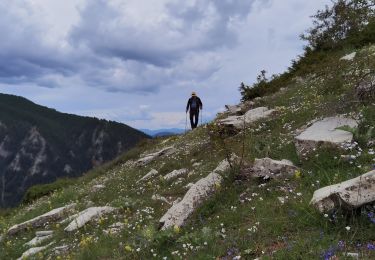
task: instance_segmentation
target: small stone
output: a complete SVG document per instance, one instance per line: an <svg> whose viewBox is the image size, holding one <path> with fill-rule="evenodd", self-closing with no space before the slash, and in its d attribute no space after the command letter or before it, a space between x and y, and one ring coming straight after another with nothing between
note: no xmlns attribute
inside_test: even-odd
<svg viewBox="0 0 375 260"><path fill-rule="evenodd" d="M344 55L341 59L340 57L340 60L351 61L356 57L357 54L358 53L354 52L349 54L345 56Z"/></svg>
<svg viewBox="0 0 375 260"><path fill-rule="evenodd" d="M278 201L279 200L281 204L285 204L285 198L283 197L278 197Z"/></svg>
<svg viewBox="0 0 375 260"><path fill-rule="evenodd" d="M167 203L169 205L171 204L166 198L158 194L154 194L151 199L155 201L161 201Z"/></svg>
<svg viewBox="0 0 375 260"><path fill-rule="evenodd" d="M38 231L34 234L38 237L41 237L51 235L55 232L53 231L50 230L46 231Z"/></svg>
<svg viewBox="0 0 375 260"><path fill-rule="evenodd" d="M100 185L95 185L92 187L92 191L95 192L97 192L105 188L105 185L99 184Z"/></svg>
<svg viewBox="0 0 375 260"><path fill-rule="evenodd" d="M171 180L187 174L189 172L188 169L187 169L183 168L185 169L175 170L164 176L164 180L169 181Z"/></svg>

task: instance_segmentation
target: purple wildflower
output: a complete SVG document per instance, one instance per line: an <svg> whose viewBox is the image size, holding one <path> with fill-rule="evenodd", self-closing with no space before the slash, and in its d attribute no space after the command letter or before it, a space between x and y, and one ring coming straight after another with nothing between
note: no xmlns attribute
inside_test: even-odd
<svg viewBox="0 0 375 260"><path fill-rule="evenodd" d="M325 260L329 260L330 259L334 256L335 256L335 249L332 247L331 247L326 251L324 252L322 256Z"/></svg>
<svg viewBox="0 0 375 260"><path fill-rule="evenodd" d="M371 243L368 243L367 245L367 249L370 250L375 250L375 245Z"/></svg>
<svg viewBox="0 0 375 260"><path fill-rule="evenodd" d="M345 247L345 242L341 240L338 242L338 246L342 251Z"/></svg>

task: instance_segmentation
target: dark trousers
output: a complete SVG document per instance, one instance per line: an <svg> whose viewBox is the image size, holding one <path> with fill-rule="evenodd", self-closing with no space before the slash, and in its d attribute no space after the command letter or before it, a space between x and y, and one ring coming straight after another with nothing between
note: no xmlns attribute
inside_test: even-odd
<svg viewBox="0 0 375 260"><path fill-rule="evenodd" d="M190 110L190 118L191 128L194 129L198 126L199 118L199 111L198 109L196 110Z"/></svg>

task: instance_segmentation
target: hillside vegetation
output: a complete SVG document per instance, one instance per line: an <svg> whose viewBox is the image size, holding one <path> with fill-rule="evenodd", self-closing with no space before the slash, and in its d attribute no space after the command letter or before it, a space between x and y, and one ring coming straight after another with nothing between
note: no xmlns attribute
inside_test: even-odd
<svg viewBox="0 0 375 260"><path fill-rule="evenodd" d="M270 80L261 76L253 88L242 86L244 100L254 108L265 106L276 111L269 118L259 120L235 130L219 124L219 120L227 117L228 113L219 114L216 120L184 135L156 139L143 143L92 175L89 174L64 188L31 204L3 213L0 217L0 229L4 235L0 243L0 259L17 259L28 249L23 245L33 238L36 230L51 230L55 233L42 244L47 247L33 255L32 259L257 259L375 259L375 210L373 202L352 210L339 208L323 214L310 204L314 192L320 188L354 178L374 169L375 112L374 83L375 48L372 34L363 44L330 45L328 49L310 41L305 53L289 71ZM177 225L165 230L158 230L162 225L159 220L170 209L173 202L185 195L191 186L209 174L224 160L228 158L235 154L240 158L232 163L230 169L220 173L225 181L215 184L214 190L181 227ZM353 141L340 146L322 144L306 156L297 153L295 137L315 120L339 115L358 121L358 128L343 127L344 131L353 133ZM65 230L69 222L50 221L38 228L28 228L20 234L6 235L10 227L54 209L76 202L75 208L67 216L80 212L90 207L110 206L116 209L109 214L103 214L74 231ZM287 178L272 179L248 178L245 171L252 167L255 159L267 157L277 160L288 159L300 168ZM172 179L167 178L171 172L185 168L188 174ZM147 160L148 155L166 148L155 160ZM145 181L140 180L153 169L158 172ZM357 4L370 1L338 1L338 3ZM340 44L350 38L349 34L336 41ZM367 26L359 28L359 32L367 32Z"/></svg>

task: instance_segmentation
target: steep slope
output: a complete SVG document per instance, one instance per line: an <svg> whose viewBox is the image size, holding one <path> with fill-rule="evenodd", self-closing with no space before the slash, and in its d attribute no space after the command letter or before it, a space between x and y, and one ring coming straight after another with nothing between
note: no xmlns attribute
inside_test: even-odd
<svg viewBox="0 0 375 260"><path fill-rule="evenodd" d="M331 54L329 59L319 62L320 72L314 71L290 78L279 92L239 105L244 116L233 115L229 112L219 115L216 120L185 135L155 140L136 148L105 168L102 175L96 178L87 177L61 191L40 199L31 205L4 213L0 221L0 228L4 235L1 243L0 258L13 259L30 252L26 248L34 248L36 258L47 259L238 259L320 259L332 259L351 256L371 259L375 257L374 215L375 209L372 203L348 210L335 204L335 209L323 214L310 203L315 191L322 187L352 179L372 170L374 162L375 118L374 98L362 103L355 94L355 84L348 80L342 85L331 86L332 77L354 73L358 64L365 59L374 59L372 47L357 51L356 59L348 60L339 59L350 52L339 51ZM35 231L54 231L52 236L39 236L39 242L34 245L26 243L35 237ZM53 209L69 205L69 211L61 213L62 209L32 220L27 221ZM310 129L319 129L318 133L309 139ZM242 121L242 126L238 123L222 124L218 122L233 122ZM225 161L231 156L231 164ZM27 220L25 224L13 226Z"/></svg>
<svg viewBox="0 0 375 260"><path fill-rule="evenodd" d="M0 207L14 206L21 201L23 195L28 188L36 184L48 183L62 177L76 177L94 167L114 158L135 145L142 139L148 136L125 125L114 122L60 113L52 109L37 105L23 98L15 96L0 94Z"/></svg>

